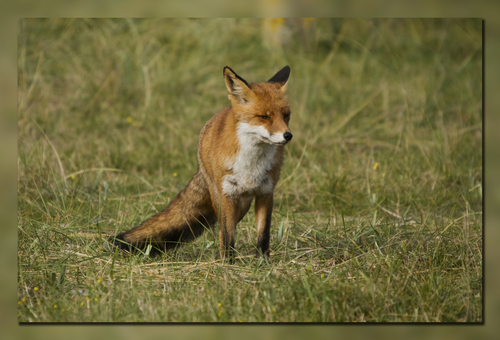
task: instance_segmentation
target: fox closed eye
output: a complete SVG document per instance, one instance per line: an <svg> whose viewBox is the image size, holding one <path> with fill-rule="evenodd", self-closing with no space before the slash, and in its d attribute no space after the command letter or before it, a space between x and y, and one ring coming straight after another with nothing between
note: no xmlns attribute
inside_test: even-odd
<svg viewBox="0 0 500 340"><path fill-rule="evenodd" d="M270 117L269 116L261 115L257 115L258 118L265 119L270 119Z"/></svg>

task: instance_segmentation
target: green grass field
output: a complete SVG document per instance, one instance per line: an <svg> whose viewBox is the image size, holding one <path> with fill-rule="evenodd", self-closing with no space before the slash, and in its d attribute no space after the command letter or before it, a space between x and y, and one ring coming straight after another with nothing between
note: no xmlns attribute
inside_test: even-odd
<svg viewBox="0 0 500 340"><path fill-rule="evenodd" d="M23 322L483 322L482 194L482 23L480 19L426 20L278 20L238 19L98 20L24 19L19 21L18 80L18 321ZM217 111L230 104L221 71L227 64L249 82L265 81L287 64L292 69L287 92L292 109L290 127L295 138L285 148L285 161L275 194L270 263L255 260L256 231L253 210L239 223L237 236L238 264L228 265L218 255L218 227L192 242L158 257L107 251L103 241L118 232L127 230L164 208L187 183L197 170L196 150L200 129Z"/></svg>

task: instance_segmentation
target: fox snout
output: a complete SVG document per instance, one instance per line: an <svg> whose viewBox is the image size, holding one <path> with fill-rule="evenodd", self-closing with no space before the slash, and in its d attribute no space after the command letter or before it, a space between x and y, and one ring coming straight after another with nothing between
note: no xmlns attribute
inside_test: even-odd
<svg viewBox="0 0 500 340"><path fill-rule="evenodd" d="M273 144L278 145L285 145L291 140L293 136L291 132L287 131L286 132L282 134L283 135L277 133L275 134L271 134L268 138L264 137L265 140L269 141Z"/></svg>
<svg viewBox="0 0 500 340"><path fill-rule="evenodd" d="M261 135L261 138L267 143L273 144L276 145L285 145L291 140L293 136L291 132L287 131L286 132L282 134L278 133L270 134L265 134Z"/></svg>

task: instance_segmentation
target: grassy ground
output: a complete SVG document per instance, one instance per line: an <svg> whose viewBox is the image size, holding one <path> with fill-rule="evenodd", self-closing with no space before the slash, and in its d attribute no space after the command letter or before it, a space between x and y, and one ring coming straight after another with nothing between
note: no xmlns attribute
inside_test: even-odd
<svg viewBox="0 0 500 340"><path fill-rule="evenodd" d="M21 19L19 31L18 272L18 320L24 322L482 322L482 65L481 20L135 20L65 20ZM218 254L217 228L191 243L158 257L107 252L102 243L108 236L129 229L166 206L197 171L196 149L199 131L215 112L229 104L221 71L226 64L248 81L264 81L285 65L290 65L289 99L293 110L290 126L295 138L286 148L280 183L275 193L270 264L254 259L256 236L253 210L239 223L237 241L240 261L234 267L221 261Z"/></svg>

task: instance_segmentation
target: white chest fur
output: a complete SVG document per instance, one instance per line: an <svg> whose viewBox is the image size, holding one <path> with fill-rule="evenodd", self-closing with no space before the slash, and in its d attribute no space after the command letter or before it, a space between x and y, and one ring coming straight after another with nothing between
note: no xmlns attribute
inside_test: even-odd
<svg viewBox="0 0 500 340"><path fill-rule="evenodd" d="M261 137L264 128L252 126L246 123L240 123L237 129L237 133L240 149L236 157L228 164L228 168L232 170L232 174L228 174L224 178L222 186L223 191L227 196L266 194L272 192L273 188L273 184L270 176L268 173L274 163L277 146L263 142Z"/></svg>

